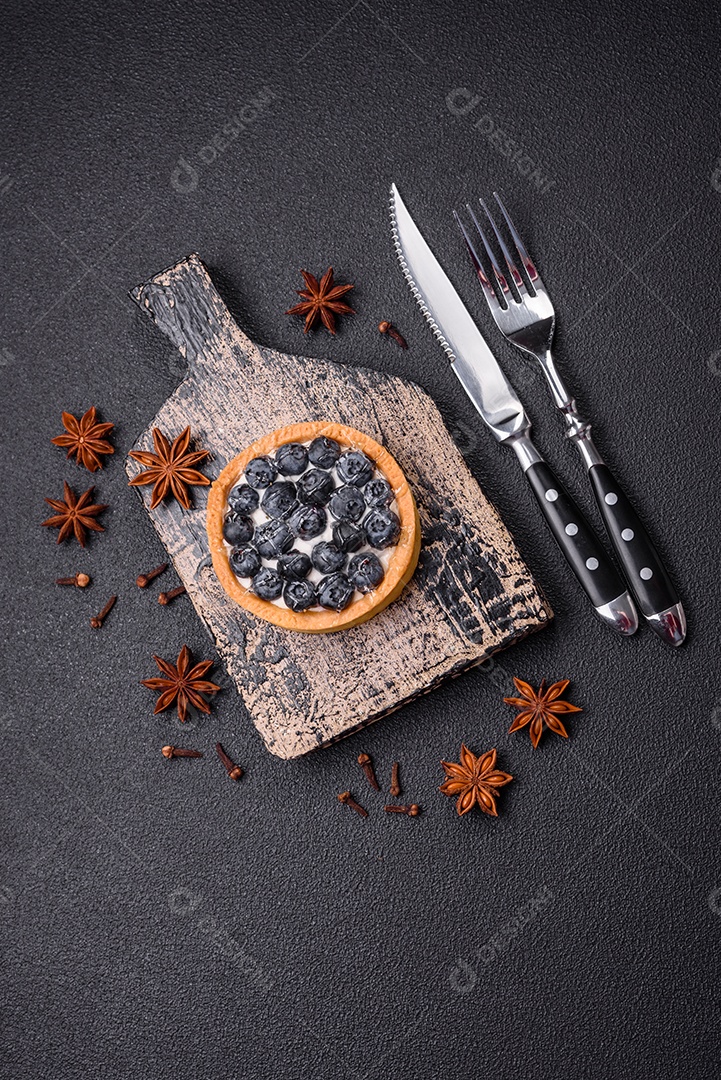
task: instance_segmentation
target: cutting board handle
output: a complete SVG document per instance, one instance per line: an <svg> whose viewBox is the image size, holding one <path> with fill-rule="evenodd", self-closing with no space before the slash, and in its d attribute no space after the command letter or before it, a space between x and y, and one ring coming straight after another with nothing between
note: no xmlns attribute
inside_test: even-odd
<svg viewBox="0 0 721 1080"><path fill-rule="evenodd" d="M185 259L134 289L130 294L143 311L150 316L161 331L166 334L187 360L190 373L195 368L228 368L228 342L231 334L235 341L233 361L235 366L243 365L257 347L239 329L213 283L209 273L197 254L192 254Z"/></svg>

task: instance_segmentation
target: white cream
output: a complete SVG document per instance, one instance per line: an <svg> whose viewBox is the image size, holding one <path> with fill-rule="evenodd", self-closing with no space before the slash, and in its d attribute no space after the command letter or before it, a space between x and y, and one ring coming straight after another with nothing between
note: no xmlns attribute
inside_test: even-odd
<svg viewBox="0 0 721 1080"><path fill-rule="evenodd" d="M311 540L294 539L293 549L306 553L309 557L313 548L319 543L325 541L332 542L332 529L336 521L326 506L327 523L324 532ZM357 554L371 553L377 556L386 574L396 545L382 550L373 549L368 543L357 551L349 554L348 560ZM248 515L256 528L270 520L260 506ZM333 479L334 490L344 485L335 465L332 469L323 471L329 472ZM325 575L312 567L306 579L316 585ZM297 483L302 474L287 477L279 474L277 480ZM238 581L250 592L252 579L236 576ZM267 566L276 569L277 560L262 558L263 567ZM288 609L282 596L272 602L275 606ZM398 515L397 502L394 498L387 508ZM376 468L372 478L388 480L381 471ZM353 595L351 604L365 595L356 590ZM245 473L237 481L232 490L246 482ZM313 605L307 611L320 611L326 610L319 605ZM228 555L234 546L224 540L224 546ZM318 467L310 463L306 472ZM310 440L302 443L307 449L310 445ZM265 489L260 489L258 493L262 499ZM231 507L226 503L226 514ZM353 449L353 447L343 447L342 449Z"/></svg>

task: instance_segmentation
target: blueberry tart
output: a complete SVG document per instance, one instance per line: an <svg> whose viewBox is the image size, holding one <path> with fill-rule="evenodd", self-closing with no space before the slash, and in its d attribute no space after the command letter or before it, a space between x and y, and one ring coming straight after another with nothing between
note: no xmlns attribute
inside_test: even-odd
<svg viewBox="0 0 721 1080"><path fill-rule="evenodd" d="M322 421L291 425L264 436L230 461L212 486L208 503L207 526L215 573L226 592L247 611L280 627L299 632L324 633L350 628L372 617L398 597L416 569L420 546L420 528L414 499L404 475L387 450L365 434L343 425Z"/></svg>

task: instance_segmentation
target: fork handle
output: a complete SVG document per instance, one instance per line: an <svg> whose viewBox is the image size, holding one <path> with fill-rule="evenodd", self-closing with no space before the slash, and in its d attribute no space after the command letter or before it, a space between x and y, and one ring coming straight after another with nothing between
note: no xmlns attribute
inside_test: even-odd
<svg viewBox="0 0 721 1080"><path fill-rule="evenodd" d="M627 635L634 633L638 625L637 615L632 601L617 572L580 509L560 483L547 463L535 452L535 460L525 468L525 473L548 525L564 555L600 617L620 633Z"/></svg>
<svg viewBox="0 0 721 1080"><path fill-rule="evenodd" d="M600 456L591 436L591 425L579 414L575 400L570 396L556 368L549 348L544 354L538 356L547 379L556 405L564 415L567 436L576 446L585 464L603 521L632 592L650 626L664 641L673 646L681 645L686 635L686 623L684 611L677 593L638 515Z"/></svg>
<svg viewBox="0 0 721 1080"><path fill-rule="evenodd" d="M605 463L597 463L590 466L589 475L599 509L607 531L632 591L644 616L659 635L671 645L680 645L685 636L685 617L678 595L660 558L640 519L629 500Z"/></svg>

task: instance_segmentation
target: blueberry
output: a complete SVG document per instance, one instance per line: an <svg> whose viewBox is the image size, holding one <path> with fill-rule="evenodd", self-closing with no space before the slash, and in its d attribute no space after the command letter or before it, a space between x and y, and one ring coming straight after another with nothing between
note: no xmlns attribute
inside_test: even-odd
<svg viewBox="0 0 721 1080"><path fill-rule="evenodd" d="M374 465L361 451L349 450L342 454L338 460L337 465L338 472L342 480L346 483L362 487L373 477Z"/></svg>
<svg viewBox="0 0 721 1080"><path fill-rule="evenodd" d="M252 513L259 505L260 496L256 490L248 485L244 484L236 487L231 491L228 497L228 502L231 509L239 513L248 514Z"/></svg>
<svg viewBox="0 0 721 1080"><path fill-rule="evenodd" d="M284 521L272 520L260 526L257 530L255 536L255 547L264 558L271 559L277 558L282 554L289 551L293 544L293 536L289 527Z"/></svg>
<svg viewBox="0 0 721 1080"><path fill-rule="evenodd" d="M288 517L288 523L291 530L296 536L303 540L310 540L318 536L326 529L327 515L324 509L313 506L300 506Z"/></svg>
<svg viewBox="0 0 721 1080"><path fill-rule="evenodd" d="M275 457L275 463L279 472L284 475L296 476L302 473L306 470L308 463L308 454L305 447L299 443L288 443L281 446L277 451Z"/></svg>
<svg viewBox="0 0 721 1080"><path fill-rule="evenodd" d="M270 567L263 567L253 578L251 584L251 590L260 598L264 600L271 601L279 598L283 589L283 583L278 573Z"/></svg>
<svg viewBox="0 0 721 1080"><path fill-rule="evenodd" d="M400 534L400 520L394 512L383 508L377 508L371 510L363 521L363 525L366 531L369 543L373 548L380 549L386 548L396 543Z"/></svg>
<svg viewBox="0 0 721 1080"><path fill-rule="evenodd" d="M255 576L262 566L260 555L253 547L236 547L230 552L229 559L231 567L237 576L246 578Z"/></svg>
<svg viewBox="0 0 721 1080"><path fill-rule="evenodd" d="M307 580L291 581L284 587L283 598L288 608L296 612L300 612L304 611L318 603L315 587Z"/></svg>
<svg viewBox="0 0 721 1080"><path fill-rule="evenodd" d="M315 545L311 553L311 561L314 568L325 575L340 570L344 566L346 559L345 554L333 543L322 541Z"/></svg>
<svg viewBox="0 0 721 1080"><path fill-rule="evenodd" d="M308 456L312 464L323 469L331 469L335 464L340 454L340 446L336 441L324 436L319 436L312 441L308 450Z"/></svg>
<svg viewBox="0 0 721 1080"><path fill-rule="evenodd" d="M292 549L289 553L279 556L277 562L277 572L287 581L300 581L306 578L311 569L311 560L307 554Z"/></svg>
<svg viewBox="0 0 721 1080"><path fill-rule="evenodd" d="M394 499L394 493L388 482L383 478L377 478L370 481L364 489L364 494L368 507L384 507L389 505Z"/></svg>
<svg viewBox="0 0 721 1080"><path fill-rule="evenodd" d="M356 589L363 593L372 592L384 578L384 568L376 555L370 552L364 552L353 556L348 565L348 576Z"/></svg>
<svg viewBox="0 0 721 1080"><path fill-rule="evenodd" d="M341 611L347 607L352 600L354 588L347 576L342 573L334 573L329 576L322 578L317 587L318 599L321 606L337 611Z"/></svg>
<svg viewBox="0 0 721 1080"><path fill-rule="evenodd" d="M275 479L277 472L275 465L269 457L261 456L251 460L246 467L245 472L245 478L247 483L254 488L265 488L272 484Z"/></svg>
<svg viewBox="0 0 721 1080"><path fill-rule="evenodd" d="M366 504L362 490L350 484L337 489L332 496L329 503L330 512L336 519L347 521L358 521L364 515Z"/></svg>
<svg viewBox="0 0 721 1080"><path fill-rule="evenodd" d="M269 517L274 518L286 517L297 505L295 484L288 481L282 481L271 484L264 493L261 503L262 508Z"/></svg>
<svg viewBox="0 0 721 1080"><path fill-rule="evenodd" d="M318 469L311 469L297 480L297 496L302 503L317 506L325 506L333 490L333 480L330 474Z"/></svg>
<svg viewBox="0 0 721 1080"><path fill-rule="evenodd" d="M245 515L236 512L231 510L224 516L223 533L224 539L229 543L235 545L244 544L252 539L254 531L254 525L251 519Z"/></svg>
<svg viewBox="0 0 721 1080"><path fill-rule="evenodd" d="M363 527L351 522L341 521L334 525L332 533L333 542L342 552L356 552L366 543L366 535Z"/></svg>

